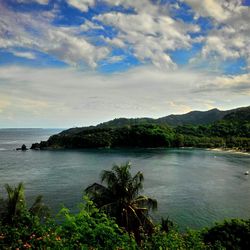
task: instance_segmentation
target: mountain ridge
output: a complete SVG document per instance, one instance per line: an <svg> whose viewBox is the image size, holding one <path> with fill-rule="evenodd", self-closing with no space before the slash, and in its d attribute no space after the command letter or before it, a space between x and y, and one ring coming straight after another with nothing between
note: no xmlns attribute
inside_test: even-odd
<svg viewBox="0 0 250 250"><path fill-rule="evenodd" d="M234 113L241 110L250 109L250 106L246 106L244 107L240 107L228 110L220 110L216 108L211 109L206 111L200 111L196 110L183 114L172 114L162 117L156 119L147 117L137 118L124 118L126 117L117 118L95 125L84 127L75 127L64 130L59 134L63 134L61 135L68 134L73 134L87 130L91 129L100 128L115 128L127 126L132 126L136 125L149 124L166 125L176 127L174 126L191 125L205 125L210 124L223 119L223 118L231 113Z"/></svg>
<svg viewBox="0 0 250 250"><path fill-rule="evenodd" d="M212 123L222 119L227 115L241 109L250 108L250 106L246 106L228 110L220 110L216 108L211 109L206 111L200 111L196 110L183 114L172 114L162 117L156 119L147 117L139 118L123 118L125 117L118 118L105 122L104 122L92 127L98 127L102 128L116 126L120 127L128 125L137 125L150 123L151 124L164 124L172 126L187 125L204 125Z"/></svg>

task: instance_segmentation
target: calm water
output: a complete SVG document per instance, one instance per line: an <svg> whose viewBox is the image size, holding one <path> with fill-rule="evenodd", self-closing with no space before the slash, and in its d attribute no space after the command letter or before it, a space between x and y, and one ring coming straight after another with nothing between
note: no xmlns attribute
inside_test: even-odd
<svg viewBox="0 0 250 250"><path fill-rule="evenodd" d="M97 181L101 170L110 169L113 164L120 164L128 161L132 163L134 173L140 170L144 173L145 180L144 185L144 193L159 200L158 211L153 215L157 219L168 216L179 224L181 228L191 227L198 228L209 225L215 221L233 217L250 218L250 176L245 176L244 172L250 169L250 155L191 149L166 149L106 150L32 151L23 152L12 150L24 143L28 146L33 142L47 139L52 134L59 132L59 130L37 129L0 129L0 190L3 195L3 183L16 184L21 181L25 182L26 190L26 195L29 200L42 193L46 202L57 212L62 204L74 208L81 199L84 188Z"/></svg>

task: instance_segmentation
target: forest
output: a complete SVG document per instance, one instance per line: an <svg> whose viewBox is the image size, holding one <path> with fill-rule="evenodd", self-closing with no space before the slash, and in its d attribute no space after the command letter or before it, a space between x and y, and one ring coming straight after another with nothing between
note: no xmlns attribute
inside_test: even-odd
<svg viewBox="0 0 250 250"><path fill-rule="evenodd" d="M227 148L245 151L250 151L250 108L245 108L232 113L227 114L224 118L210 124L198 125L190 124L174 126L170 126L164 123L160 124L148 122L145 123L145 119L133 125L119 122L106 125L105 126L101 125L82 128L73 128L62 132L56 135L51 136L48 141L43 141L40 143L34 143L31 148L34 149L57 149L62 148L66 149L79 148L102 148L137 147L147 148L164 147L186 147L209 148Z"/></svg>

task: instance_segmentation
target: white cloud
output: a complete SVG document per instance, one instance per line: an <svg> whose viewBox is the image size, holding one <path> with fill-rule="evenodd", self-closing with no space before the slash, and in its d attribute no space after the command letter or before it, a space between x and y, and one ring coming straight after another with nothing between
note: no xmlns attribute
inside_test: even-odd
<svg viewBox="0 0 250 250"><path fill-rule="evenodd" d="M29 59L35 59L36 57L33 53L29 52L25 52L15 51L11 51L11 52L14 56L21 57Z"/></svg>
<svg viewBox="0 0 250 250"><path fill-rule="evenodd" d="M237 94L240 93L243 95L250 96L250 74L243 74L241 75L228 75L218 76L213 79L209 79L204 81L203 85L201 87L201 91L229 91L233 93L236 92Z"/></svg>
<svg viewBox="0 0 250 250"><path fill-rule="evenodd" d="M94 23L89 21L90 20L85 20L85 22L81 25L80 26L80 30L83 31L94 30L99 30L97 29L102 30L104 29L102 26L95 24Z"/></svg>
<svg viewBox="0 0 250 250"><path fill-rule="evenodd" d="M225 0L207 0L201 1L189 0L185 0L193 9L197 16L210 17L215 25L204 39L204 47L203 45L201 56L206 59L216 60L220 60L224 61L228 59L235 59L244 58L247 62L248 68L250 68L250 47L249 43L250 37L250 7L243 5L241 0L233 0L229 1Z"/></svg>
<svg viewBox="0 0 250 250"><path fill-rule="evenodd" d="M146 13L151 15L154 14L161 12L167 12L167 8L166 8L163 6L162 5L160 9L158 5L159 4L153 4L151 1L147 0L133 0L135 1L127 0L103 0L108 4L114 6L122 6L128 9L131 8L132 8L138 13Z"/></svg>
<svg viewBox="0 0 250 250"><path fill-rule="evenodd" d="M206 16L204 17L210 16L217 20L218 21L222 21L228 18L229 14L230 14L224 4L227 1L221 0L205 0L201 1L193 0L184 0L185 2L191 6L194 10L197 16Z"/></svg>
<svg viewBox="0 0 250 250"><path fill-rule="evenodd" d="M106 42L112 46L123 48L126 46L125 42L121 39L116 37L114 38L105 37L101 36L101 40L102 39Z"/></svg>
<svg viewBox="0 0 250 250"><path fill-rule="evenodd" d="M173 19L167 15L159 15L159 13L155 15L151 14L141 11L142 8L141 4L138 8L139 14L129 14L113 12L102 14L94 17L94 19L102 22L107 25L112 26L117 28L119 32L116 38L112 39L107 38L104 40L112 45L124 48L130 49L135 56L140 60L145 62L150 61L157 67L166 68L175 68L176 66L169 55L168 52L183 48L191 48L193 40L192 40L188 32L198 32L199 30L198 26L190 25L184 23Z"/></svg>
<svg viewBox="0 0 250 250"><path fill-rule="evenodd" d="M213 36L212 34L206 38L206 43L202 50L202 56L207 57L213 53L214 52L221 58L224 60L228 59L228 58L232 59L236 59L240 57L240 54L238 50L236 50L228 48L230 45L224 40L228 40L224 37L219 37L221 36L214 34Z"/></svg>
<svg viewBox="0 0 250 250"><path fill-rule="evenodd" d="M45 5L49 3L49 0L17 0L18 3L23 3L27 4L35 2L42 5Z"/></svg>
<svg viewBox="0 0 250 250"><path fill-rule="evenodd" d="M75 65L80 62L86 62L89 66L93 67L93 68L97 66L97 62L102 59L106 57L109 52L108 48L98 48L94 46L88 42L83 38L75 36L69 32L69 33L65 32L61 30L53 30L49 29L47 35L47 37L51 44L43 44L43 50L47 52L56 56L62 60L70 64Z"/></svg>
<svg viewBox="0 0 250 250"><path fill-rule="evenodd" d="M3 48L10 49L15 47L19 47L38 50L39 51L44 52L56 57L61 60L70 64L75 65L82 63L85 63L92 67L96 66L98 61L106 57L109 52L108 48L95 46L80 34L81 30L81 27L77 28L72 28L56 27L52 25L54 15L53 11L49 12L44 11L42 12L31 12L27 13L17 12L13 12L4 5L0 3L0 47Z"/></svg>
<svg viewBox="0 0 250 250"><path fill-rule="evenodd" d="M71 65L86 64L94 69L100 60L109 58L112 50L116 47L120 48L133 55L142 63L154 65L165 70L178 68L171 56L171 52L181 49L190 49L196 43L204 43L199 56L201 61L207 64L214 62L219 63L229 60L242 58L246 59L248 69L250 69L250 7L242 5L241 0L206 0L202 1L188 0L179 0L184 1L191 6L196 16L210 17L214 26L205 36L191 36L190 33L199 34L200 29L198 25L187 23L171 16L172 8L178 9L181 5L168 3L160 4L160 1L140 0L105 0L101 1L89 0L67 0L68 4L85 12L91 7L103 3L112 6L122 6L126 9L133 10L128 13L118 12L107 12L94 16L92 20L85 20L83 24L63 27L54 25L54 20L57 16L60 8L49 11L41 11L35 10L30 12L14 11L4 1L0 1L0 48L14 51L18 47L29 50L37 50L48 54ZM50 0L30 0L45 5ZM112 27L112 31L104 29L104 24ZM23 3L31 3L27 0L16 0ZM33 57L26 53L26 57ZM192 62L197 63L197 59Z"/></svg>
<svg viewBox="0 0 250 250"><path fill-rule="evenodd" d="M112 56L110 57L106 60L108 64L109 63L116 63L124 60L124 56Z"/></svg>
<svg viewBox="0 0 250 250"><path fill-rule="evenodd" d="M242 2L241 0L229 0L231 1L225 0L205 0L201 1L191 0L181 0L184 1L193 8L197 17L201 16L206 17L210 17L217 21L218 22L223 22L231 17L235 13L240 13L243 7L242 4L241 6Z"/></svg>
<svg viewBox="0 0 250 250"><path fill-rule="evenodd" d="M68 4L82 11L83 12L87 12L89 8L89 7L94 6L95 2L95 0L67 0Z"/></svg>
<svg viewBox="0 0 250 250"><path fill-rule="evenodd" d="M126 72L109 75L93 73L94 72L81 72L74 69L34 69L19 67L0 67L0 83L1 87L0 100L7 100L0 104L1 111L0 116L0 122L1 126L33 126L42 127L46 126L59 127L68 127L94 124L118 117L159 117L167 115L171 113L183 113L187 111L195 109L206 110L208 105L217 107L223 109L227 109L239 106L244 106L249 104L249 98L244 91L235 91L235 88L227 87L232 84L223 86L215 76L205 74L201 72L177 70L176 72L164 72L154 67L140 67ZM216 88L207 88L213 81L217 82L217 86L221 85L220 91ZM234 80L240 82L247 82L248 77L242 75L242 80ZM12 117L12 123L10 123L7 117Z"/></svg>

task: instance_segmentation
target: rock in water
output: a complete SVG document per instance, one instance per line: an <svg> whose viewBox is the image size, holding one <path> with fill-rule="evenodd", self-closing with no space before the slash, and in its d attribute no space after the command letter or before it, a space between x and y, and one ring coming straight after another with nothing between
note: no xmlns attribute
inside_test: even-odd
<svg viewBox="0 0 250 250"><path fill-rule="evenodd" d="M21 148L16 148L16 150L20 150L24 151L28 150L25 144L23 144Z"/></svg>

